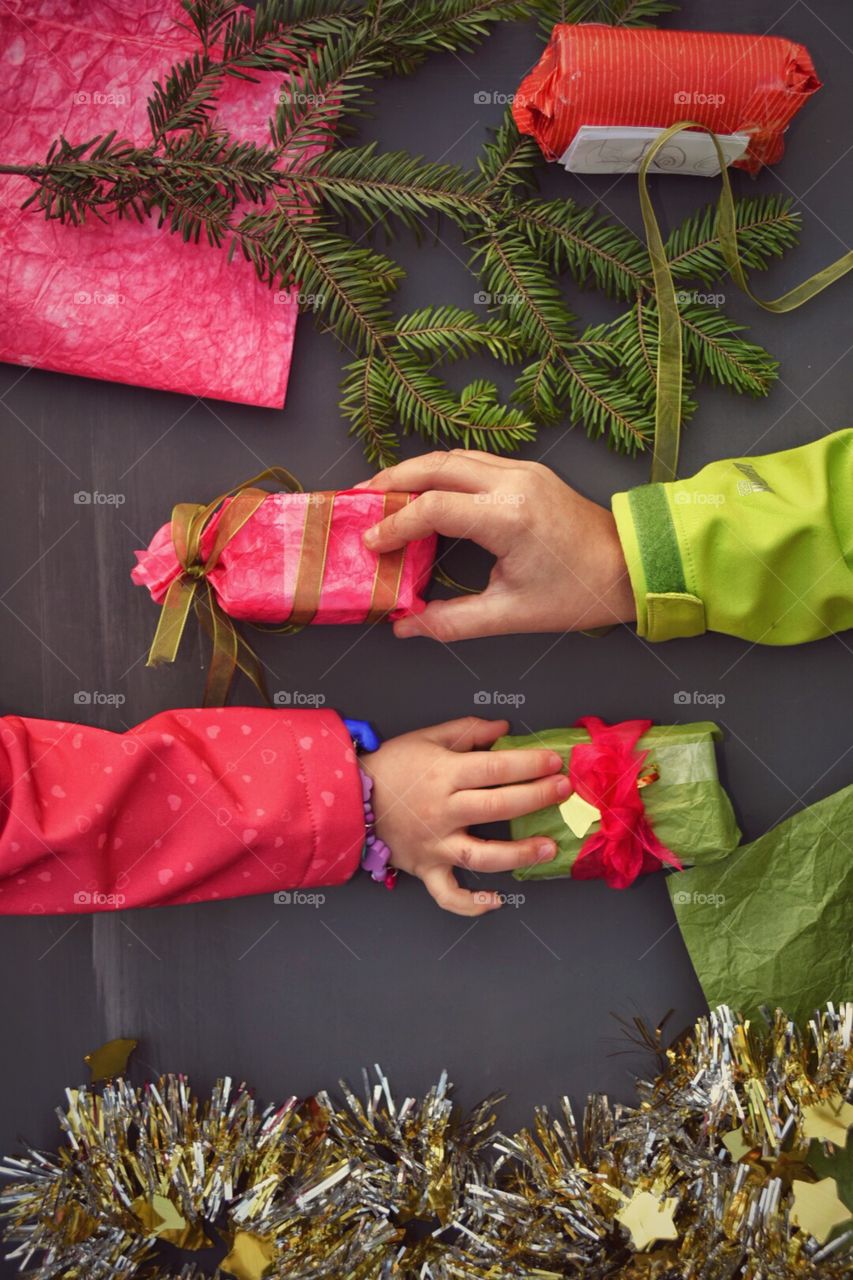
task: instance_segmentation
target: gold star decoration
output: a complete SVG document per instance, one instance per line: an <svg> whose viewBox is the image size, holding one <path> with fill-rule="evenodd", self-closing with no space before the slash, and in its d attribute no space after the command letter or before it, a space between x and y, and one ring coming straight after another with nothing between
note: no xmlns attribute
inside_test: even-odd
<svg viewBox="0 0 853 1280"><path fill-rule="evenodd" d="M234 1236L230 1252L220 1264L220 1269L240 1280L261 1280L275 1260L276 1252L273 1244L270 1240L250 1232L238 1230Z"/></svg>
<svg viewBox="0 0 853 1280"><path fill-rule="evenodd" d="M209 1246L210 1243L201 1225L187 1223L173 1202L167 1197L161 1194L155 1194L149 1199L142 1195L132 1202L131 1207L141 1224L152 1236L169 1242L182 1249L196 1250Z"/></svg>
<svg viewBox="0 0 853 1280"><path fill-rule="evenodd" d="M625 1226L630 1233L634 1249L639 1252L645 1250L652 1244L659 1241L678 1239L678 1231L673 1219L677 1198L668 1198L663 1201L649 1191L644 1190L635 1192L623 1209L615 1215L617 1220Z"/></svg>
<svg viewBox="0 0 853 1280"><path fill-rule="evenodd" d="M743 1127L741 1126L725 1134L722 1140L724 1145L730 1153L733 1162L739 1162L754 1149L746 1142Z"/></svg>
<svg viewBox="0 0 853 1280"><path fill-rule="evenodd" d="M793 1195L790 1218L802 1231L812 1236L820 1243L824 1243L835 1228L848 1221L852 1214L838 1196L835 1178L828 1177L816 1182L793 1181L792 1186Z"/></svg>
<svg viewBox="0 0 853 1280"><path fill-rule="evenodd" d="M84 1060L90 1070L92 1083L111 1080L125 1073L129 1058L138 1043L135 1039L125 1038L118 1038L107 1042L89 1054L85 1055Z"/></svg>
<svg viewBox="0 0 853 1280"><path fill-rule="evenodd" d="M149 1201L144 1197L138 1197L131 1206L144 1227L151 1231L151 1235L167 1235L172 1232L181 1231L188 1225L171 1200L162 1195L156 1194Z"/></svg>
<svg viewBox="0 0 853 1280"><path fill-rule="evenodd" d="M816 1104L802 1107L804 1138L831 1142L838 1146L846 1146L847 1132L853 1122L853 1105L845 1101L839 1092Z"/></svg>
<svg viewBox="0 0 853 1280"><path fill-rule="evenodd" d="M568 799L559 806L559 812L564 821L576 838L583 839L593 824L601 819L601 814L600 810L582 798L578 792L573 792Z"/></svg>

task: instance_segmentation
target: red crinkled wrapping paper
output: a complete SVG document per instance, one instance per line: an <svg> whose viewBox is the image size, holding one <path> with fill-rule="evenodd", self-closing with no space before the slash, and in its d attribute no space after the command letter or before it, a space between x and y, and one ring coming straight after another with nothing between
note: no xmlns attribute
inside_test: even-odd
<svg viewBox="0 0 853 1280"><path fill-rule="evenodd" d="M150 221L125 220L74 227L46 221L37 209L19 209L34 187L25 177L0 177L0 360L86 376L280 409L285 397L297 312L291 293L275 293L257 279L251 265L206 244L188 245ZM138 144L150 140L145 103L154 79L162 80L173 63L199 50L198 40L176 21L187 18L177 0L155 5L128 0L93 3L82 0L9 0L0 7L0 157L5 164L39 163L60 132L76 143L113 130ZM226 77L215 121L237 138L264 141L283 77L262 73L257 84Z"/></svg>
<svg viewBox="0 0 853 1280"><path fill-rule="evenodd" d="M207 576L224 611L234 618L259 623L283 623L291 616L306 510L313 495L305 493L271 493L223 549L218 563ZM385 493L360 489L335 493L323 584L314 624L363 623L369 614L378 557L364 546L363 533L384 517ZM388 616L393 620L423 610L421 594L431 575L438 540L433 536L407 544L402 562L395 608ZM135 584L146 586L159 604L180 570L172 541L171 523L160 528L147 550L135 552L138 563L131 576ZM224 505L204 531L201 544L202 557L209 553Z"/></svg>
<svg viewBox="0 0 853 1280"><path fill-rule="evenodd" d="M557 24L541 60L522 83L514 99L513 114L519 130L534 137L549 160L560 158L583 125L667 127L687 118L722 134L745 132L752 136L747 153L734 164L754 173L782 156L784 130L805 101L822 86L806 48L781 37L617 27L593 24Z"/></svg>

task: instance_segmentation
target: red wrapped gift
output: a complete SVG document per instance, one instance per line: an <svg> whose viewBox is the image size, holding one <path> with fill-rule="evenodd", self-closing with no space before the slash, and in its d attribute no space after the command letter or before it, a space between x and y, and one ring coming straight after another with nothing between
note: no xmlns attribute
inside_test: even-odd
<svg viewBox="0 0 853 1280"><path fill-rule="evenodd" d="M362 540L365 531L418 495L357 489L334 492L270 492L255 486L269 478L295 490L297 482L283 469L273 468L207 505L177 504L170 523L160 528L147 550L135 552L138 563L131 576L135 584L147 586L154 600L162 605L161 617L149 657L149 665L174 660L191 605L213 640L214 655L206 695L207 704L223 702L238 665L263 689L258 660L231 621L240 619L293 631L310 624L369 623L419 612L425 607L421 594L431 577L437 540L434 535L381 555L369 551Z"/></svg>
<svg viewBox="0 0 853 1280"><path fill-rule="evenodd" d="M624 172L636 169L655 133L683 120L703 124L731 142L724 148L728 161L753 173L781 158L785 128L806 100L822 86L806 48L781 37L621 27L592 24L557 24L541 60L522 83L514 99L513 114L519 130L534 137L549 160L561 159L570 170L586 172ZM656 158L654 169L709 174L719 171L716 156L703 134L682 135ZM684 136L696 142L681 147Z"/></svg>

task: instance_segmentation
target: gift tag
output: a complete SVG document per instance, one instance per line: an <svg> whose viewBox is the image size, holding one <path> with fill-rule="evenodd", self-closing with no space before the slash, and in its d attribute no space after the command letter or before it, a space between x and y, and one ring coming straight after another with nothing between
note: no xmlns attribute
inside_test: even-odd
<svg viewBox="0 0 853 1280"><path fill-rule="evenodd" d="M637 172L647 150L665 130L656 127L606 126L581 126L559 161L570 172L611 174ZM650 166L649 172L674 173L712 177L720 173L719 159L711 137L708 133L685 130L670 140L655 157ZM741 157L749 146L750 138L745 132L716 136L728 165Z"/></svg>
<svg viewBox="0 0 853 1280"><path fill-rule="evenodd" d="M578 792L573 792L571 796L559 806L559 811L565 823L578 839L583 839L593 824L601 818L600 810L583 799Z"/></svg>

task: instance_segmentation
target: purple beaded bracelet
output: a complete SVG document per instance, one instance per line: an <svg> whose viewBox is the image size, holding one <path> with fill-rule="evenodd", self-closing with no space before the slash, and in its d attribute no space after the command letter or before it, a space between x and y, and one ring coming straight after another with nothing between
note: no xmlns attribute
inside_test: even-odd
<svg viewBox="0 0 853 1280"><path fill-rule="evenodd" d="M394 889L397 877L396 869L390 866L391 851L385 842L376 834L375 827L376 818L372 806L373 779L359 766L362 789L366 835L361 861L362 868L369 873L374 881L384 884L387 889Z"/></svg>

